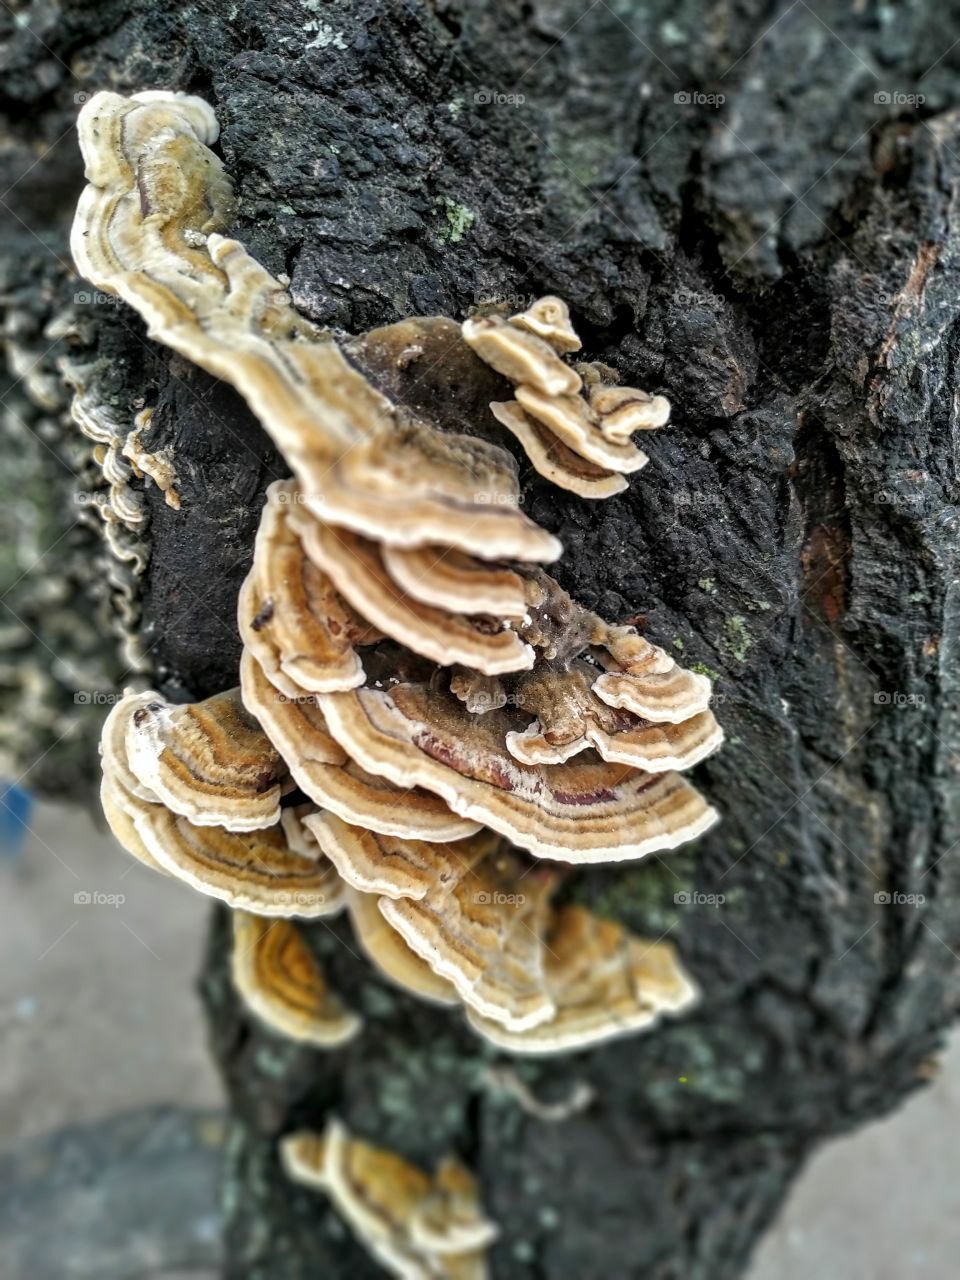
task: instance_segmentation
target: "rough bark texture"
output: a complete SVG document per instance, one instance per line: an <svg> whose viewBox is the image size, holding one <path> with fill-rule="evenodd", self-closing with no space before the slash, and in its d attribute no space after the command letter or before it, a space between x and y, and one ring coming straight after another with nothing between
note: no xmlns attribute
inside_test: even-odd
<svg viewBox="0 0 960 1280"><path fill-rule="evenodd" d="M237 1007L227 976L225 930L217 919L203 980L214 1044L236 1112L227 1190L230 1277L377 1276L323 1199L286 1186L274 1159L277 1134L335 1111L352 1127L427 1163L453 1147L479 1171L486 1205L503 1228L492 1266L499 1280L631 1277L719 1280L736 1275L813 1143L888 1110L919 1082L956 1005L958 787L957 405L960 116L949 109L960 53L943 7L735 3L395 2L207 3L187 8L161 3L46 8L11 26L1 94L10 113L4 164L13 182L25 153L53 142L68 126L77 89L175 87L207 94L223 123L222 152L240 194L235 233L274 271L287 271L295 303L313 319L354 333L416 312L461 316L479 302L557 292L569 300L589 354L674 401L673 425L648 443L652 462L622 497L591 506L524 474L527 510L564 539L563 585L612 618L636 617L650 637L715 675L728 746L698 774L725 818L697 847L634 868L584 871L572 892L643 933L673 937L705 992L694 1015L597 1052L513 1067L540 1099L557 1101L586 1081L594 1104L561 1123L522 1109L456 1014L427 1008L385 987L355 955L346 925L313 925L310 935L347 999L367 1013L367 1034L340 1054L307 1053L271 1038ZM144 585L145 632L165 688L198 696L234 683L238 648L232 617L267 480L282 470L256 423L229 389L144 342L140 323L120 308L99 308L95 338L117 357L121 392L157 405L153 442L174 445L181 480L179 513L151 490L153 558ZM69 137L4 200L28 195L6 270L24 285L45 259L37 235L65 257L62 229L80 179Z"/></svg>

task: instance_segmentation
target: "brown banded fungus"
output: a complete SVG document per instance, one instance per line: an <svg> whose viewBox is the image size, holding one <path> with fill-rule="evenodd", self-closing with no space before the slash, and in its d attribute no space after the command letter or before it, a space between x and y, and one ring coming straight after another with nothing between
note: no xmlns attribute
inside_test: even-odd
<svg viewBox="0 0 960 1280"><path fill-rule="evenodd" d="M468 1021L478 1033L499 1047L515 1054L549 1055L583 1049L648 1027L665 1014L679 1014L696 1000L696 988L680 964L670 943L652 942L632 936L615 923L592 915L582 907L568 906L555 911L545 943L544 968L547 992L555 1008L552 1018L520 1033L468 1009Z"/></svg>
<svg viewBox="0 0 960 1280"><path fill-rule="evenodd" d="M379 774L401 786L417 785L442 797L454 812L488 826L539 856L577 863L618 861L676 847L711 827L718 815L677 773L651 773L601 759L591 750L561 765L525 765L507 751L501 711L471 718L456 698L423 685L398 684L385 691L370 688L317 696L330 733L350 756L369 772Z"/></svg>
<svg viewBox="0 0 960 1280"><path fill-rule="evenodd" d="M323 1135L306 1132L292 1133L281 1140L280 1151L284 1169L293 1181L326 1193L366 1250L392 1275L407 1280L482 1280L488 1273L483 1251L496 1239L497 1227L483 1215L474 1178L453 1156L443 1160L432 1177L397 1154L352 1137L340 1122L331 1118Z"/></svg>
<svg viewBox="0 0 960 1280"><path fill-rule="evenodd" d="M238 690L232 690L193 704L173 706L156 694L148 700L137 697L138 705L128 718L125 739L126 762L131 773L164 804L196 825L223 826L238 833L266 827L279 821L281 785L288 774L285 765L262 730L245 709Z"/></svg>
<svg viewBox="0 0 960 1280"><path fill-rule="evenodd" d="M268 919L239 910L233 913L232 977L236 990L252 1012L274 1031L289 1038L323 1048L336 1047L353 1038L361 1028L361 1019L345 1008L328 983L297 925L288 920Z"/></svg>
<svg viewBox="0 0 960 1280"><path fill-rule="evenodd" d="M498 620L482 617L473 618L431 606L403 593L386 571L378 544L346 530L306 517L297 517L295 523L308 556L327 575L355 609L399 643L441 665L463 663L489 675L532 667L535 653L513 630L504 628Z"/></svg>
<svg viewBox="0 0 960 1280"><path fill-rule="evenodd" d="M352 892L349 898L349 912L354 933L362 949L375 968L395 986L427 1002L454 1007L459 1004L457 993L451 984L436 974L425 961L410 948L400 935L386 920L380 911L378 897L361 892Z"/></svg>
<svg viewBox="0 0 960 1280"><path fill-rule="evenodd" d="M306 556L292 520L293 507L301 498L296 482L288 480L270 484L256 540L253 564L241 590L238 602L238 622L241 638L276 688L292 698L311 690L327 691L354 687L364 681L363 667L354 647L373 644L382 634L356 613L337 591L327 575Z"/></svg>
<svg viewBox="0 0 960 1280"><path fill-rule="evenodd" d="M104 808L120 841L138 857L237 909L235 981L256 1014L289 1035L331 1045L354 1033L357 1021L333 997L297 929L265 918L330 915L347 903L359 943L385 977L424 999L464 1006L471 1026L492 1042L520 1053L564 1052L640 1028L689 1004L694 990L667 944L650 944L578 907L553 905L561 872L524 855L578 865L619 861L674 848L710 828L717 814L679 772L717 749L723 736L709 708L710 684L627 627L608 623L578 605L539 566L562 554L558 540L523 514L518 470L485 406L518 438L540 473L593 499L619 492L647 459L630 437L667 422L668 401L618 384L612 369L565 359L581 348L565 303L550 295L511 317L413 318L340 344L296 312L284 286L223 230L231 213L232 187L213 151L218 124L206 103L181 93L98 94L82 109L79 126L89 184L80 200L71 241L80 273L137 309L153 337L232 385L245 397L294 474L269 488L250 572L240 595L241 688L190 706L171 706L155 693L126 697L104 729ZM400 1276L480 1275L492 1229L479 1215L469 1175L444 1167L434 1180L333 1126L324 1139L292 1137L284 1148L288 1169L326 1189L376 1257ZM128 484L131 460L173 492L169 460L149 455L94 412L88 425L119 506L111 524L135 527L143 505ZM499 401L507 378L516 399Z"/></svg>
<svg viewBox="0 0 960 1280"><path fill-rule="evenodd" d="M574 369L564 364L557 353L577 351L581 345L563 301L547 296L507 321L497 316L470 317L462 326L463 338L482 359L514 384L516 400L491 402L490 408L497 420L518 439L537 471L556 484L587 498L605 498L625 489L624 475L641 469L649 459L629 439L634 430L661 427L669 418L670 406L664 397L602 381L602 377L616 377L615 372L605 366L585 364Z"/></svg>
<svg viewBox="0 0 960 1280"><path fill-rule="evenodd" d="M248 650L241 658L241 683L243 699L287 763L296 785L318 805L346 821L383 834L434 841L458 839L478 831L479 823L454 814L441 798L427 791L402 783L398 785L357 765L330 734L324 716L313 697L287 698L271 685Z"/></svg>

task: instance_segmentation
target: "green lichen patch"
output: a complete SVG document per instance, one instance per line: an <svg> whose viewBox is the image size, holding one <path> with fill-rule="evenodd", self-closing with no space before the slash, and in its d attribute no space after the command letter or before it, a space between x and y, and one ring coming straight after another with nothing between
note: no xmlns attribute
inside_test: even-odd
<svg viewBox="0 0 960 1280"><path fill-rule="evenodd" d="M459 243L475 222L476 214L468 207L447 196L442 196L437 199L437 205L443 209L447 225L442 226L438 234L440 240L446 243Z"/></svg>

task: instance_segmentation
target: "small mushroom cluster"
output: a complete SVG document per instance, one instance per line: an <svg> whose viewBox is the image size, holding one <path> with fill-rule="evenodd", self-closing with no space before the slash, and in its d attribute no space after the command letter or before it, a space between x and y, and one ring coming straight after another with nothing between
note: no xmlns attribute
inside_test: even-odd
<svg viewBox="0 0 960 1280"><path fill-rule="evenodd" d="M471 317L462 325L463 338L482 360L515 384L515 400L491 403L492 413L519 441L537 471L555 484L587 498L605 498L628 487L624 476L646 466L648 457L631 442L633 432L658 428L667 422L671 408L666 398L616 384L614 371L605 365L585 363L573 368L561 361L560 354L579 351L582 343L573 328L565 302L549 295L508 320L496 315Z"/></svg>
<svg viewBox="0 0 960 1280"><path fill-rule="evenodd" d="M689 1006L696 993L669 943L646 941L562 898L570 866L630 860L675 847L707 830L718 816L682 774L719 746L723 735L709 707L711 684L628 627L607 622L573 600L543 569L563 547L522 512L517 465L508 451L386 393L294 309L283 286L238 243L217 233L230 209L231 186L212 150L218 127L208 104L183 95L99 93L82 109L79 126L89 182L79 205L71 244L81 273L139 310L153 336L230 383L244 396L290 465L293 477L270 485L237 617L244 645L239 688L187 706L171 706L155 692L126 694L103 730L103 805L115 834L136 857L234 908L234 983L256 1015L283 1033L316 1045L339 1045L359 1032L359 1018L340 1004L293 920L348 909L360 946L388 979L426 1000L461 1007L477 1034L514 1053L552 1053L591 1046ZM615 385L603 366L569 366L560 356L580 348L564 303L547 296L519 315L472 317L447 344L458 367L488 375L484 362L515 383L516 401L492 404L494 415L520 439L538 470L586 497L604 497L646 461L629 436L667 421L667 401ZM488 1237L447 1220L448 1179L395 1169L396 1180L415 1188L391 1209L375 1207L363 1182L371 1151L335 1127L322 1139L292 1137L284 1151L293 1174L324 1187L382 1260L403 1275L472 1275L470 1259ZM403 360L402 337L450 323L427 317L377 331L379 349Z"/></svg>
<svg viewBox="0 0 960 1280"><path fill-rule="evenodd" d="M487 1273L483 1252L497 1236L497 1226L482 1213L475 1181L467 1168L452 1156L441 1161L432 1177L393 1152L354 1138L338 1120L331 1119L322 1135L305 1131L292 1133L281 1141L281 1157L291 1181L326 1192L368 1251L393 1275L412 1280L481 1280Z"/></svg>

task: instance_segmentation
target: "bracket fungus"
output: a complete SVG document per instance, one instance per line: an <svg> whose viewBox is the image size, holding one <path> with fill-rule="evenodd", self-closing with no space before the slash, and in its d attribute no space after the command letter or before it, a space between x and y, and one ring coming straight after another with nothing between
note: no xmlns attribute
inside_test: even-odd
<svg viewBox="0 0 960 1280"><path fill-rule="evenodd" d="M500 711L471 717L455 697L424 685L396 684L387 692L370 687L317 697L330 733L351 757L369 772L380 774L399 786L417 785L440 796L455 813L492 828L538 856L576 863L620 861L675 847L708 829L718 816L694 788L676 773L650 773L621 764L603 761L592 750L562 764L524 765L508 752Z"/></svg>
<svg viewBox="0 0 960 1280"><path fill-rule="evenodd" d="M139 782L173 810L197 825L223 826L235 832L253 831L279 822L281 785L288 771L267 737L244 707L236 688L195 704L173 706L156 694L147 700L137 697L138 705L128 719L125 740L126 764Z"/></svg>
<svg viewBox="0 0 960 1280"><path fill-rule="evenodd" d="M364 681L363 667L354 647L375 643L382 635L351 608L336 590L328 577L305 554L289 515L299 495L296 483L290 480L273 482L269 487L255 543L253 564L238 598L238 625L242 640L280 692L296 698L304 691L325 691L350 688Z"/></svg>
<svg viewBox="0 0 960 1280"><path fill-rule="evenodd" d="M379 900L373 895L361 892L353 892L349 899L350 918L354 933L362 949L375 968L395 986L429 1003L456 1007L460 1002L454 987L433 971L427 963L410 948L400 935L386 920L379 908Z"/></svg>
<svg viewBox="0 0 960 1280"><path fill-rule="evenodd" d="M499 1047L515 1054L547 1055L587 1048L650 1026L664 1013L678 1014L695 1002L697 991L669 943L636 938L612 921L598 918L579 906L568 906L555 911L545 941L544 975L546 991L554 1007L553 1016L520 1033L501 1022L468 1009L468 1021L479 1034Z"/></svg>
<svg viewBox="0 0 960 1280"><path fill-rule="evenodd" d="M478 830L480 823L455 815L439 796L405 783L396 784L359 766L330 734L315 697L304 695L292 700L272 687L248 649L241 658L241 685L244 701L285 760L295 783L316 804L349 822L383 834L439 841L462 838Z"/></svg>
<svg viewBox="0 0 960 1280"><path fill-rule="evenodd" d="M463 337L477 355L514 384L516 400L490 402L494 417L516 437L538 472L555 484L587 498L605 498L626 489L625 475L645 467L648 457L629 440L634 431L659 428L669 419L670 407L666 398L601 380L616 375L609 367L586 364L574 369L564 364L559 355L579 350L581 345L564 302L548 295L508 320L498 316L470 317L462 326Z"/></svg>
<svg viewBox="0 0 960 1280"><path fill-rule="evenodd" d="M232 977L235 987L247 1006L272 1029L292 1039L325 1048L336 1047L353 1038L360 1031L361 1019L346 1009L331 989L297 925L288 920L272 920L238 910L233 913Z"/></svg>
<svg viewBox="0 0 960 1280"><path fill-rule="evenodd" d="M356 1034L360 1023L333 995L292 917L317 918L346 908L363 951L388 979L423 999L463 1008L476 1034L514 1053L568 1052L644 1027L692 1002L695 989L668 943L649 943L580 907L556 902L567 867L629 860L676 847L709 829L718 814L681 774L719 747L723 734L710 709L711 684L627 626L608 622L576 603L540 566L561 556L561 543L523 513L517 461L500 443L495 419L515 435L540 474L587 498L617 493L647 460L631 436L667 423L668 400L619 384L609 367L567 360L582 347L564 301L547 295L513 316L415 317L341 343L296 312L284 285L223 231L232 210L232 186L212 148L219 129L210 106L183 93L98 93L81 109L79 127L87 178L70 241L79 271L100 288L121 297L145 319L151 336L230 384L246 399L293 473L270 486L236 618L243 643L239 688L179 707L152 693L125 695L103 729L103 806L117 838L136 857L234 908L233 981L255 1014L291 1037L330 1047ZM479 1276L493 1228L480 1214L470 1176L451 1163L431 1179L396 1156L356 1141L334 1122L323 1138L293 1134L282 1146L290 1175L325 1189L374 1255L398 1276ZM175 505L172 459L144 452L137 437L150 418L140 414L132 437L96 403L84 370L74 371L74 418L95 442L115 506L106 525L135 532L143 518L142 496L130 487L131 465L155 478Z"/></svg>
<svg viewBox="0 0 960 1280"><path fill-rule="evenodd" d="M484 1252L498 1235L496 1225L483 1214L475 1181L465 1166L451 1156L441 1161L432 1177L396 1153L353 1137L341 1122L331 1118L323 1135L303 1131L287 1135L280 1141L281 1162L292 1181L326 1193L363 1246L392 1275L408 1280L481 1280L488 1274Z"/></svg>

